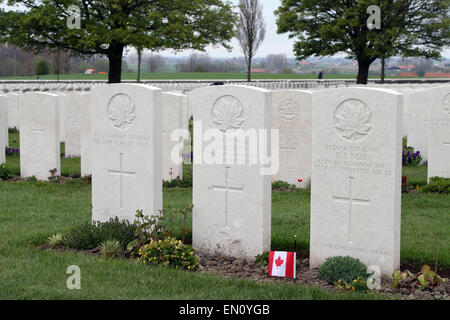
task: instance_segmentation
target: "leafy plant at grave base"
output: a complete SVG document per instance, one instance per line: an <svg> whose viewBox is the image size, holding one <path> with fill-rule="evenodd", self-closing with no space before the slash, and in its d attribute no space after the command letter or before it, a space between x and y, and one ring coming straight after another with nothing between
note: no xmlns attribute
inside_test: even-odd
<svg viewBox="0 0 450 320"><path fill-rule="evenodd" d="M48 178L48 179L50 183L54 183L58 184L62 182L61 176L57 176L56 173L57 173L57 169L56 168L49 171L49 172L51 176L49 177Z"/></svg>
<svg viewBox="0 0 450 320"><path fill-rule="evenodd" d="M414 151L414 148L410 147L408 147L403 149L402 158L402 162L403 166L418 166L421 162L423 159L421 155L420 151Z"/></svg>
<svg viewBox="0 0 450 320"><path fill-rule="evenodd" d="M52 248L54 248L59 247L63 245L63 235L60 233L58 233L53 235L48 238L48 245Z"/></svg>
<svg viewBox="0 0 450 320"><path fill-rule="evenodd" d="M430 290L441 285L446 281L442 278L434 271L432 271L430 265L424 265L421 270L417 275L412 274L409 270L402 272L399 270L392 274L393 281L392 285L394 289L405 288L410 289L412 293L416 288L420 288L423 290Z"/></svg>
<svg viewBox="0 0 450 320"><path fill-rule="evenodd" d="M122 249L126 248L127 244L135 239L136 226L125 220L121 221L116 217L115 219L111 219L106 222L95 222L93 223L87 222L71 230L64 238L63 242L65 247L83 250L90 250L97 247L102 243L111 239L115 239L119 242Z"/></svg>
<svg viewBox="0 0 450 320"><path fill-rule="evenodd" d="M36 177L34 176L29 177L25 178L25 181L29 182L34 183L38 181Z"/></svg>
<svg viewBox="0 0 450 320"><path fill-rule="evenodd" d="M163 179L163 187L166 188L188 188L192 187L193 183L192 184L192 179L180 179L178 176L176 179L164 181Z"/></svg>
<svg viewBox="0 0 450 320"><path fill-rule="evenodd" d="M335 288L339 290L346 291L363 291L368 290L367 284L367 280L358 276L357 278L352 281L348 282L342 281L343 280L338 280L335 284Z"/></svg>
<svg viewBox="0 0 450 320"><path fill-rule="evenodd" d="M8 133L13 133L11 134L18 133L19 133L19 130L15 127L13 128L8 128Z"/></svg>
<svg viewBox="0 0 450 320"><path fill-rule="evenodd" d="M420 188L420 191L424 193L429 193L446 194L450 194L450 178L432 177L429 184Z"/></svg>
<svg viewBox="0 0 450 320"><path fill-rule="evenodd" d="M104 242L103 241L100 245L102 258L103 257L107 259L119 258L122 254L123 250L123 248L119 241L115 240L108 240Z"/></svg>
<svg viewBox="0 0 450 320"><path fill-rule="evenodd" d="M12 173L6 164L7 163L4 163L0 165L0 179L5 181L8 180L13 177L13 175Z"/></svg>
<svg viewBox="0 0 450 320"><path fill-rule="evenodd" d="M319 268L318 273L319 277L330 284L336 284L340 281L344 283L349 284L355 280L362 279L366 281L370 275L367 272L367 268L360 260L347 256L345 257L340 256L327 258L324 264Z"/></svg>
<svg viewBox="0 0 450 320"><path fill-rule="evenodd" d="M165 238L164 237L163 228L163 222L167 216L163 210L160 211L160 215L145 216L143 213L143 210L137 210L135 215L136 219L134 223L135 227L135 238L127 244L127 250L130 251L132 256L137 256L139 249L143 246L151 241Z"/></svg>
<svg viewBox="0 0 450 320"><path fill-rule="evenodd" d="M130 251L132 256L137 256L139 249L150 242L164 239L168 237L173 237L174 231L173 224L174 218L176 214L182 214L184 223L181 242L184 243L187 235L191 230L187 228L187 218L189 213L192 212L193 204L189 203L185 208L178 211L171 211L161 210L159 215L147 216L144 215L142 210L137 210L136 215L137 220L135 222L136 229L135 234L136 238L127 245L127 250Z"/></svg>
<svg viewBox="0 0 450 320"><path fill-rule="evenodd" d="M281 191L290 191L295 189L296 187L297 186L287 183L289 182L280 181L276 181L272 183L272 190Z"/></svg>
<svg viewBox="0 0 450 320"><path fill-rule="evenodd" d="M152 241L150 243L140 248L138 252L138 260L148 265L155 265L159 264L179 268L186 270L195 270L199 267L200 258L196 255L195 250L192 246L183 244L182 241L170 237L164 240Z"/></svg>
<svg viewBox="0 0 450 320"><path fill-rule="evenodd" d="M256 264L263 267L268 266L269 260L269 258L270 252L265 252L262 254L258 254L256 257Z"/></svg>

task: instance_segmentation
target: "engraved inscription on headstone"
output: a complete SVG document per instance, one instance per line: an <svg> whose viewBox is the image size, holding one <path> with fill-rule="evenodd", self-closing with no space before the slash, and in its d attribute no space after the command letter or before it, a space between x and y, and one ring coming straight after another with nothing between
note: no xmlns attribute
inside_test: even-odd
<svg viewBox="0 0 450 320"><path fill-rule="evenodd" d="M367 265L378 265L383 275L390 275L399 268L400 258L401 193L402 107L402 95L393 91L382 89L358 88L346 88L344 89L331 89L313 94L313 129L312 158L310 267L315 268L321 265L328 257L349 255L359 259Z"/></svg>

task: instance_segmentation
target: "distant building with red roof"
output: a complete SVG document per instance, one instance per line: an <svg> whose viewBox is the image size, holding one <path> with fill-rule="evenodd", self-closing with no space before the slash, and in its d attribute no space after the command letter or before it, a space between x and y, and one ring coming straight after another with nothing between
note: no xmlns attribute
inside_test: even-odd
<svg viewBox="0 0 450 320"><path fill-rule="evenodd" d="M424 77L429 78L450 78L450 73L443 73L433 72L429 72L425 74Z"/></svg>

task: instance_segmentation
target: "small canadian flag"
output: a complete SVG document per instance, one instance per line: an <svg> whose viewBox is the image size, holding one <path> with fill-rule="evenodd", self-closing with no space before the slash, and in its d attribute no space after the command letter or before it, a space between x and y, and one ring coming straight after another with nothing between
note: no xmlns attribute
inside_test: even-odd
<svg viewBox="0 0 450 320"><path fill-rule="evenodd" d="M287 252L271 251L269 257L269 276L280 277L292 278L296 278L296 252Z"/></svg>

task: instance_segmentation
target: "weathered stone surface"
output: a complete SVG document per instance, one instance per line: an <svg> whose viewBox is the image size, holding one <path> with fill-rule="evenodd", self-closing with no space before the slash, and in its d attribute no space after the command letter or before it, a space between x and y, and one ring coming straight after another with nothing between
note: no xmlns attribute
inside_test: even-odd
<svg viewBox="0 0 450 320"><path fill-rule="evenodd" d="M348 255L359 259L367 265L377 265L381 270L382 274L389 275L400 266L401 185L402 163L401 157L402 145L402 95L386 89L348 88L313 93L313 118L311 216L310 267L315 268L321 265L327 257Z"/></svg>
<svg viewBox="0 0 450 320"><path fill-rule="evenodd" d="M105 221L117 217L121 220L127 220L131 222L135 220L136 210L143 210L145 215L157 215L162 208L161 137L161 90L150 86L141 85L116 84L95 87L92 91L92 187L93 221Z"/></svg>
<svg viewBox="0 0 450 320"><path fill-rule="evenodd" d="M19 110L20 132L20 157L21 177L24 178L34 176L39 180L47 180L50 175L49 171L56 169L56 174L60 174L60 153L59 130L59 100L57 95L48 93L37 93L25 93L22 98Z"/></svg>

